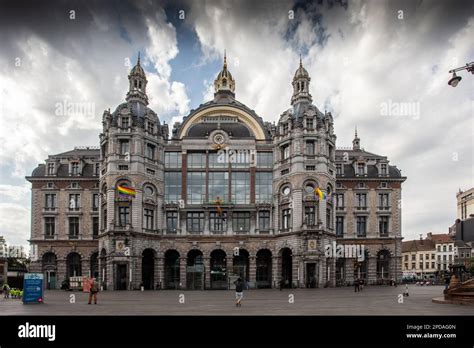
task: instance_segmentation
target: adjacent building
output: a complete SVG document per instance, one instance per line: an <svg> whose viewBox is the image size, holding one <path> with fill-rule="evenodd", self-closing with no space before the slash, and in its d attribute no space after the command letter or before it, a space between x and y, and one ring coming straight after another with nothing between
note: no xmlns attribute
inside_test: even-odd
<svg viewBox="0 0 474 348"><path fill-rule="evenodd" d="M7 283L8 275L7 276L8 268L8 259L7 261L8 255L8 249L5 238L2 236L0 236L0 286L1 286L5 283Z"/></svg>
<svg viewBox="0 0 474 348"><path fill-rule="evenodd" d="M139 58L129 75L129 88L125 102L103 114L99 148L81 148L49 157L44 164L40 164L27 179L32 183L32 222L31 245L37 258L30 268L46 273L49 288L56 288L68 276L93 275L108 289L166 288L207 289L225 289L239 275L255 288L284 287L319 287L350 283L360 277L370 284L401 279L402 260L401 225L401 185L406 179L387 158L364 150L356 131L352 148L337 149L333 116L313 105L309 87L311 78L300 61L292 82L293 93L290 108L281 113L277 125L266 122L250 108L235 98L236 82L228 69L225 56L223 67L214 81L215 97L193 110L172 128L171 135L168 127L148 105L147 79ZM328 248L338 245L364 248L363 258L356 260L353 255L328 255Z"/></svg>
<svg viewBox="0 0 474 348"><path fill-rule="evenodd" d="M447 234L434 234L430 232L427 235L427 239L428 239L434 242L436 249L436 258L438 271L450 271L449 267L454 264L454 240Z"/></svg>
<svg viewBox="0 0 474 348"><path fill-rule="evenodd" d="M429 239L421 239L419 240L403 241L402 244L403 273L412 276L423 279L435 276L437 272L437 261L436 254L437 252L435 242Z"/></svg>
<svg viewBox="0 0 474 348"><path fill-rule="evenodd" d="M465 220L473 215L474 215L474 188L464 191L460 190L456 195L457 201L457 219L460 219L461 221Z"/></svg>

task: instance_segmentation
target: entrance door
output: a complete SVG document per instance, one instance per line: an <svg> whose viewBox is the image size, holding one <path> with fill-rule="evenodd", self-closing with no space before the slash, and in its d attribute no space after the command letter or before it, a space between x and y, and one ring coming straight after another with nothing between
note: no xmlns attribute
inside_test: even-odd
<svg viewBox="0 0 474 348"><path fill-rule="evenodd" d="M191 266L187 266L186 270L187 272L187 278L186 276L187 283L186 285L187 289L192 290L200 290L204 289L204 266L199 264L197 265Z"/></svg>
<svg viewBox="0 0 474 348"><path fill-rule="evenodd" d="M125 264L117 264L116 267L116 287L115 285L116 290L126 290L127 288L127 275L126 273L127 269L127 265Z"/></svg>
<svg viewBox="0 0 474 348"><path fill-rule="evenodd" d="M309 288L316 288L317 286L317 270L316 263L307 263L306 266L306 287Z"/></svg>
<svg viewBox="0 0 474 348"><path fill-rule="evenodd" d="M48 275L48 289L56 289L56 272L54 271L50 271Z"/></svg>

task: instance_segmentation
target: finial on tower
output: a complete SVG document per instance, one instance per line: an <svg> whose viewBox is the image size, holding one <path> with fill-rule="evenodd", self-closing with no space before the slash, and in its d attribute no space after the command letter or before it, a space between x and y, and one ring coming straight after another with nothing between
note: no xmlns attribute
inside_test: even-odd
<svg viewBox="0 0 474 348"><path fill-rule="evenodd" d="M357 130L357 126L355 126L355 136L353 142L353 150L360 150L360 139L358 137Z"/></svg>
<svg viewBox="0 0 474 348"><path fill-rule="evenodd" d="M137 65L140 65L140 50L138 53Z"/></svg>

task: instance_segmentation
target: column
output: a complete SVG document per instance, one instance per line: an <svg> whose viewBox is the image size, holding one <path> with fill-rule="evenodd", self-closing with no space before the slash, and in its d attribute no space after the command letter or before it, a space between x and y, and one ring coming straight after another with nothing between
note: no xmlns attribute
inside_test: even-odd
<svg viewBox="0 0 474 348"><path fill-rule="evenodd" d="M154 288L157 289L163 289L164 287L164 257L160 256L155 257L154 264L154 282L155 280Z"/></svg>
<svg viewBox="0 0 474 348"><path fill-rule="evenodd" d="M59 258L57 260L57 281L61 287L62 282L67 279L66 260L67 259Z"/></svg>
<svg viewBox="0 0 474 348"><path fill-rule="evenodd" d="M368 284L376 284L376 257L372 256L368 258L367 273L367 280Z"/></svg>
<svg viewBox="0 0 474 348"><path fill-rule="evenodd" d="M295 287L299 288L301 279L298 280L299 276L298 272L299 270L299 266L300 256L298 255L293 254L292 257L292 288L296 288Z"/></svg>
<svg viewBox="0 0 474 348"><path fill-rule="evenodd" d="M293 207L292 212L292 229L293 231L298 230L301 228L303 222L302 203L302 190L300 189L294 189L292 197L292 203Z"/></svg>
<svg viewBox="0 0 474 348"><path fill-rule="evenodd" d="M84 277L88 277L89 279L92 275L91 274L90 263L90 259L88 258L83 258L85 259L81 259L81 263L82 275Z"/></svg>
<svg viewBox="0 0 474 348"><path fill-rule="evenodd" d="M181 257L180 260L180 289L186 289L186 272L187 258L185 257Z"/></svg>
<svg viewBox="0 0 474 348"><path fill-rule="evenodd" d="M277 256L272 256L272 287L275 288L279 288L279 284L281 275L280 267L280 258Z"/></svg>
<svg viewBox="0 0 474 348"><path fill-rule="evenodd" d="M210 257L204 257L204 280L205 278L204 285L204 289L210 289L211 287L211 281L210 283L211 277L211 261Z"/></svg>
<svg viewBox="0 0 474 348"><path fill-rule="evenodd" d="M352 285L354 281L354 259L345 259L345 279L346 285L348 282Z"/></svg>
<svg viewBox="0 0 474 348"><path fill-rule="evenodd" d="M249 268L250 266L249 273L249 281L251 284L252 282L255 289L256 287L256 270L257 272L256 265L256 256L252 255L253 256L249 256Z"/></svg>

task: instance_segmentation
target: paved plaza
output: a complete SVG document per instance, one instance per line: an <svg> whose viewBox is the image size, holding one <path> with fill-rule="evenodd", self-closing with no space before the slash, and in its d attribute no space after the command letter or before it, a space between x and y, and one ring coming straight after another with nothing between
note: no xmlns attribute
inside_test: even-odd
<svg viewBox="0 0 474 348"><path fill-rule="evenodd" d="M361 293L355 293L353 288L297 289L286 289L282 291L275 289L245 291L242 307L236 308L234 304L235 292L222 290L192 291L106 291L99 293L99 305L87 305L88 294L80 292L46 291L44 304L35 304L23 305L20 300L1 298L0 303L0 315L159 315L474 315L474 306L470 306L432 303L432 298L442 296L443 286L409 286L409 297L403 297L404 304L398 303L398 295L403 292L404 286L394 287L365 287ZM76 303L70 303L70 295L75 295ZM294 303L289 303L290 295L294 295Z"/></svg>

